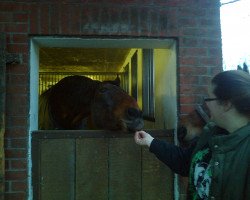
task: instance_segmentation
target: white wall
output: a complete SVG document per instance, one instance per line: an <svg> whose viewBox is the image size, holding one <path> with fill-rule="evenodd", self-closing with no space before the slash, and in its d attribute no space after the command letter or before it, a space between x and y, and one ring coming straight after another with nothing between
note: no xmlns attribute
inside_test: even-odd
<svg viewBox="0 0 250 200"><path fill-rule="evenodd" d="M155 123L146 121L145 125L147 129L148 128L167 129L172 129L176 127L177 121L177 88L176 55L176 49L175 45L170 49L154 49L154 58L155 80Z"/></svg>

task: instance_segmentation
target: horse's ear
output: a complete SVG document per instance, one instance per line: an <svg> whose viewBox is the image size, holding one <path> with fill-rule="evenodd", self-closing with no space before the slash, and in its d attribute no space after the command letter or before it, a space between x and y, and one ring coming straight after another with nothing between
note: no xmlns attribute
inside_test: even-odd
<svg viewBox="0 0 250 200"><path fill-rule="evenodd" d="M241 66L239 64L237 67L237 70L243 70Z"/></svg>
<svg viewBox="0 0 250 200"><path fill-rule="evenodd" d="M113 84L120 87L120 79L117 73L117 76L115 80L113 82L115 83Z"/></svg>
<svg viewBox="0 0 250 200"><path fill-rule="evenodd" d="M119 87L120 87L120 79L118 73L117 76L115 80L111 80L103 81L103 83L107 83L115 85Z"/></svg>
<svg viewBox="0 0 250 200"><path fill-rule="evenodd" d="M244 71L248 73L249 73L249 70L247 65L244 61L243 66L243 71Z"/></svg>

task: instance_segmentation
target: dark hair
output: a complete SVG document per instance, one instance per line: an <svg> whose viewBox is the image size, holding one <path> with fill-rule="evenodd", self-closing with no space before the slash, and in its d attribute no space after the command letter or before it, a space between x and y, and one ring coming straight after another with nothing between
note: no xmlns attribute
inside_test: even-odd
<svg viewBox="0 0 250 200"><path fill-rule="evenodd" d="M250 75L247 73L243 71L239 70L228 70L230 71L225 71L218 74L212 79L212 84L215 86L213 92L218 99L223 102L224 101L230 101L238 111L240 113L249 117L250 117Z"/></svg>

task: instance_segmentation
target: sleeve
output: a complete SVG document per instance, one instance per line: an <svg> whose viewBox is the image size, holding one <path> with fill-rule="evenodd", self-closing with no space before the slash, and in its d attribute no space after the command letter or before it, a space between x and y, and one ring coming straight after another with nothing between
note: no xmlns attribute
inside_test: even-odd
<svg viewBox="0 0 250 200"><path fill-rule="evenodd" d="M190 148L185 148L179 147L175 145L162 140L156 139L154 139L151 144L149 150L152 153L161 161L165 164L173 171L178 174L182 176L188 176L189 174L189 170L193 149L194 151L195 144L189 147Z"/></svg>

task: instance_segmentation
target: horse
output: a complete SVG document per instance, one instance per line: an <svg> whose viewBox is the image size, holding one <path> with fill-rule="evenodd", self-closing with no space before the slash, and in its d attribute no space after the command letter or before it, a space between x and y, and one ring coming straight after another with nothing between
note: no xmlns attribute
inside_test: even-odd
<svg viewBox="0 0 250 200"><path fill-rule="evenodd" d="M136 100L131 96L126 93L123 89L119 87L120 83L119 77L112 81L102 81L93 80L85 76L73 75L64 78L41 94L39 100L39 130L53 130L57 129L62 130L70 130L91 129L89 130L98 129L119 131L134 132L143 128L144 124L142 116L142 112L139 107Z"/></svg>
<svg viewBox="0 0 250 200"><path fill-rule="evenodd" d="M209 120L209 114L207 114L208 112L204 106L197 105L194 110L193 110L185 116L183 118L180 125L178 126L177 131L177 136L179 144L183 147L187 147L191 145L195 144L202 132L203 128Z"/></svg>

